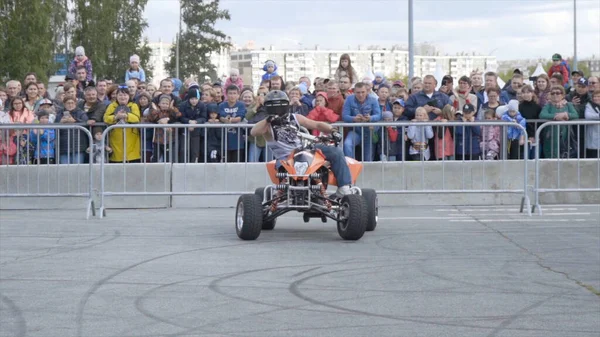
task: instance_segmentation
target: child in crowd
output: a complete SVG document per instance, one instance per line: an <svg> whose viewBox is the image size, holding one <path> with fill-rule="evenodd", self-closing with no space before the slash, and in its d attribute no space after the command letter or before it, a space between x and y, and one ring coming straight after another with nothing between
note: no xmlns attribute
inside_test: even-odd
<svg viewBox="0 0 600 337"><path fill-rule="evenodd" d="M523 146L525 142L525 132L521 128L514 126L509 126L507 133L508 144L507 144L509 159L523 159ZM522 116L518 110L519 106L519 102L516 100L512 100L507 104L508 109L502 116L503 121L511 122L519 124L524 128L526 127L526 120Z"/></svg>
<svg viewBox="0 0 600 337"><path fill-rule="evenodd" d="M341 118L334 111L328 108L328 97L326 92L318 92L315 101L315 107L307 116L307 118L313 120L322 122L333 123L337 122ZM319 135L319 131L315 129L312 131L313 135L317 136Z"/></svg>
<svg viewBox="0 0 600 337"><path fill-rule="evenodd" d="M55 164L55 130L51 129L31 129L29 137L31 144L35 147L34 156L34 162L37 164ZM45 110L38 111L38 120L40 125L49 125L49 113Z"/></svg>
<svg viewBox="0 0 600 337"><path fill-rule="evenodd" d="M272 78L276 76L278 76L277 70L277 66L275 62L271 60L267 60L269 61L266 61L264 66L262 70L266 72L262 77L263 82L264 81L268 81Z"/></svg>
<svg viewBox="0 0 600 337"><path fill-rule="evenodd" d="M352 86L358 82L359 78L357 73L351 64L351 60L349 54L343 54L340 58L339 66L336 70L335 74L335 78L338 82L344 77L348 77Z"/></svg>
<svg viewBox="0 0 600 337"><path fill-rule="evenodd" d="M106 162L108 157L108 154L112 153L112 148L105 146L105 155L103 158L101 144L102 140L102 132L96 132L94 136L94 141L92 145L86 149L86 153L92 153L92 159L93 163L97 163Z"/></svg>
<svg viewBox="0 0 600 337"><path fill-rule="evenodd" d="M381 161L396 161L396 155L398 151L397 145L398 137L398 132L397 127L387 126L383 128L383 135L382 140L379 144L379 149ZM382 112L382 117L384 122L394 122L394 117L393 113L389 111Z"/></svg>
<svg viewBox="0 0 600 337"><path fill-rule="evenodd" d="M497 159L500 152L500 126L496 125L491 126L482 126L482 140L480 144L481 150L486 160L492 160ZM495 111L491 109L487 109L484 113L485 121L492 121L496 120L496 115Z"/></svg>
<svg viewBox="0 0 600 337"><path fill-rule="evenodd" d="M18 145L17 164L22 165L30 165L32 161L31 160L33 153L35 149L31 143L29 142L29 138L27 134L23 134L18 137L19 141Z"/></svg>
<svg viewBox="0 0 600 337"><path fill-rule="evenodd" d="M435 152L435 156L437 160L454 160L455 146L453 136L455 127L442 125L434 127L436 136L434 140ZM447 104L443 107L441 115L434 120L443 123L455 121L456 110L451 104Z"/></svg>
<svg viewBox="0 0 600 337"><path fill-rule="evenodd" d="M479 126L474 125L472 126L461 126L455 127L455 153L458 160L472 160L479 159L481 154L480 141L481 131ZM475 108L472 104L468 103L463 106L462 111L457 111L457 121L462 121L472 123L474 124L475 118Z"/></svg>
<svg viewBox="0 0 600 337"><path fill-rule="evenodd" d="M0 165L10 165L14 164L15 156L17 152L17 146L15 142L9 136L8 130L0 130Z"/></svg>
<svg viewBox="0 0 600 337"><path fill-rule="evenodd" d="M243 102L239 101L240 89L233 85L226 88L227 100L219 105L219 109L220 121L225 124L234 124L241 123L245 118L246 112L246 108ZM243 148L245 148L245 144L243 136L244 132L244 128L232 127L227 130L227 138L226 142L227 160L229 162L241 162L245 161Z"/></svg>
<svg viewBox="0 0 600 337"><path fill-rule="evenodd" d="M171 128L158 128L154 130L153 145L154 150L153 155L153 161L156 162L174 162L173 161L176 149L172 149L174 137L177 134L175 130ZM172 98L170 95L162 94L159 98L158 108L151 111L147 118L149 123L158 124L173 124L177 122L181 122L181 114L178 109L174 108L172 105Z"/></svg>
<svg viewBox="0 0 600 337"><path fill-rule="evenodd" d="M139 56L134 54L130 58L130 65L129 69L127 69L125 76L125 81L127 81L131 79L137 79L142 82L146 82L146 77L145 72L140 66L140 60Z"/></svg>
<svg viewBox="0 0 600 337"><path fill-rule="evenodd" d="M433 138L433 131L432 126L418 126L412 125L408 127L407 134L408 139L410 139L411 143L409 150L409 154L412 160L416 161L423 160L427 161L430 157L430 150L428 144L428 140ZM430 120L427 112L422 106L416 109L414 122L426 122Z"/></svg>
<svg viewBox="0 0 600 337"><path fill-rule="evenodd" d="M69 67L69 74L75 78L76 74L78 68L82 66L86 68L86 81L88 82L93 80L93 69L91 60L85 55L85 51L83 46L77 46L75 52L75 57L71 63Z"/></svg>
<svg viewBox="0 0 600 337"><path fill-rule="evenodd" d="M383 73L381 72L376 72L375 74L375 78L372 83L373 84L373 88L372 88L374 92L377 92L381 85L386 85L386 79Z"/></svg>
<svg viewBox="0 0 600 337"><path fill-rule="evenodd" d="M235 85L241 90L239 91L243 90L244 85L238 69L231 69L230 73L230 77L227 78L225 84L225 88L229 87L231 85Z"/></svg>
<svg viewBox="0 0 600 337"><path fill-rule="evenodd" d="M223 129L217 128L209 128L207 132L207 142L208 162L215 163L221 161L222 145L222 133ZM208 118L207 123L210 124L220 124L219 111L217 104L211 103L207 105Z"/></svg>

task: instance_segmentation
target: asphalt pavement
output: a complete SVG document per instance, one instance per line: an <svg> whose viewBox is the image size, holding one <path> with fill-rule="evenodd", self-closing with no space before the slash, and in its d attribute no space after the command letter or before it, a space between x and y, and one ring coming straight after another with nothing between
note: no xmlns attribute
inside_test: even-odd
<svg viewBox="0 0 600 337"><path fill-rule="evenodd" d="M523 336L566 337L600 336L600 205L557 205L544 207L544 216L519 214L518 206L484 207L401 207L381 209L378 227L355 243L341 240L333 223L314 219L306 225L296 213L279 220L274 231L264 231L255 242L239 241L234 230L234 209L109 210L105 219L85 220L83 211L0 211L0 336L75 336L178 336L321 336L325 337L358 336Z"/></svg>

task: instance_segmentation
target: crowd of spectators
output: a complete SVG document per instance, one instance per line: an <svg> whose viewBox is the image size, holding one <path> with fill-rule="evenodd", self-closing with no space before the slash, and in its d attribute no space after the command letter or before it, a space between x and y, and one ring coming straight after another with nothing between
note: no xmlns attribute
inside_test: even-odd
<svg viewBox="0 0 600 337"><path fill-rule="evenodd" d="M444 76L440 85L433 75L411 78L408 83L388 80L381 72L360 79L348 55L343 55L333 78L317 78L312 81L307 77L286 81L278 75L276 62L270 60L265 63L262 81L257 92L244 84L238 70L233 69L225 82L199 84L195 80L162 79L158 88L147 82L138 55L131 56L129 69L124 69L125 84L116 84L110 79L94 79L92 64L82 47L78 47L65 80L50 97L43 82L33 73L27 74L23 82L10 79L0 91L0 124L76 124L88 127L93 137L91 143L83 131L75 129L3 129L0 133L0 164L55 163L84 163L90 160L116 162L257 162L271 160L263 138L250 136L247 129L264 117L264 96L271 90L285 90L290 99L289 112L303 115L310 119L327 122L362 123L363 127L344 127L344 154L365 161L522 159L525 150L532 158L538 150L543 158L571 157L600 158L600 126L560 126L546 129L537 145L533 140L540 120L566 121L579 119L600 120L600 88L598 76L587 77L580 71L569 72L560 55L553 55L554 64L547 73L527 80L518 69L504 88L499 87L497 73L475 71L459 78L456 84L451 76ZM133 128L116 128L109 132L105 147L106 159L101 156L102 131L112 124L189 125L189 127ZM481 121L510 121L515 126L479 125ZM199 124L228 124L222 128L201 128ZM376 122L387 122L390 126L363 126ZM465 122L463 126L447 126L450 121ZM436 121L434 125L419 126L418 122ZM398 122L414 122L407 126L399 126Z"/></svg>

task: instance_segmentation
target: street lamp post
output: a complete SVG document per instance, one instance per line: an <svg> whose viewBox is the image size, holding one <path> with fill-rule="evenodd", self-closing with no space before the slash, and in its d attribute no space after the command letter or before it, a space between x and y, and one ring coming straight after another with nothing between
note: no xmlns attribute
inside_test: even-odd
<svg viewBox="0 0 600 337"><path fill-rule="evenodd" d="M574 48L573 69L574 71L578 70L577 63L577 23L576 4L576 0L573 0L574 12L573 11L574 19L574 26L573 24L574 32Z"/></svg>
<svg viewBox="0 0 600 337"><path fill-rule="evenodd" d="M179 28L177 36L176 53L176 78L179 78L180 72L179 74L180 69L179 64L179 57L180 59L179 52L180 45L181 31L181 27L182 11L182 7L181 0L179 2L180 11L179 12Z"/></svg>
<svg viewBox="0 0 600 337"><path fill-rule="evenodd" d="M408 71L409 75L408 78L409 82L414 76L414 47L413 24L413 0L408 0L408 13L408 18L409 28L408 26L409 34L409 67ZM410 88L410 84L409 85Z"/></svg>

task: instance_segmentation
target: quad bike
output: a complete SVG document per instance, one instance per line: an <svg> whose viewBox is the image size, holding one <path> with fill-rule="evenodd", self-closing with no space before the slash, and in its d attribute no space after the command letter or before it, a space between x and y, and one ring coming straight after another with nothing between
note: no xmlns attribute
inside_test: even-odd
<svg viewBox="0 0 600 337"><path fill-rule="evenodd" d="M338 140L330 136L312 136L305 128L289 125L302 140L302 147L291 153L287 159L281 161L278 170L275 160L267 163L268 173L273 184L256 190L254 194L246 194L239 197L236 210L236 231L239 238L245 240L254 240L258 238L262 230L273 230L278 217L291 211L303 212L303 219L306 224L312 218L319 218L325 223L328 218L336 222L339 235L346 240L359 240L366 231L373 231L378 223L378 198L374 189L361 189L355 186L351 187L352 193L339 198L336 194L328 195L326 190L329 185L336 186L336 179L330 169L330 165L315 144L324 144L328 146L338 146ZM362 163L346 156L346 161L350 169L353 186L362 170Z"/></svg>

